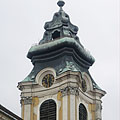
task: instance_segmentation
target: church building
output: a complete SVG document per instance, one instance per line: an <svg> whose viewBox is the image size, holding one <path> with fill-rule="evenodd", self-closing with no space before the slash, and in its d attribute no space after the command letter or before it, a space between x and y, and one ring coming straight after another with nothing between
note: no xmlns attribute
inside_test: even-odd
<svg viewBox="0 0 120 120"><path fill-rule="evenodd" d="M101 116L102 107L102 103L101 98L107 93L99 87L93 79L89 71L89 69L93 64L95 60L92 55L89 54L81 43L77 35L78 27L74 25L70 22L70 17L63 9L65 2L60 0L56 3L60 7L59 11L54 14L52 21L45 23L44 27L45 31L42 40L36 45L32 46L28 52L27 56L31 61L33 65L33 68L29 75L22 81L18 83L18 87L21 92L21 112L23 120L102 120L102 114Z"/></svg>

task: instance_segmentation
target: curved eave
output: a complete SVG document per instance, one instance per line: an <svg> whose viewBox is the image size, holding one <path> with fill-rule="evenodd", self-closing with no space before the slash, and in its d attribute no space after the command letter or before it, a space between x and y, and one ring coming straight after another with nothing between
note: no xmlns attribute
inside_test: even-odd
<svg viewBox="0 0 120 120"><path fill-rule="evenodd" d="M57 39L48 43L46 43L39 45L32 46L29 51L27 57L30 59L32 59L33 56L45 54L49 52L55 51L61 48L65 47L69 47L74 49L78 55L84 59L84 60L88 62L92 65L93 64L95 60L90 54L90 53L87 52L78 42L73 39L75 38L65 37L63 38Z"/></svg>
<svg viewBox="0 0 120 120"><path fill-rule="evenodd" d="M106 91L98 89L94 89L94 90L93 94L94 92L100 96L101 99L104 95L105 97Z"/></svg>
<svg viewBox="0 0 120 120"><path fill-rule="evenodd" d="M33 81L21 81L20 83L19 81L17 88L22 91L23 90L25 86L31 86L36 85L38 84Z"/></svg>

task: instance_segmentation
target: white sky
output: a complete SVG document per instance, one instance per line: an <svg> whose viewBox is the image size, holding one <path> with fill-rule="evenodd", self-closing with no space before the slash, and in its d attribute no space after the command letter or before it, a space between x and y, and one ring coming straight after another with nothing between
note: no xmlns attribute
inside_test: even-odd
<svg viewBox="0 0 120 120"><path fill-rule="evenodd" d="M27 53L32 44L37 43L42 39L43 34L44 30L43 27L45 22L52 20L53 14L59 10L58 6L56 4L57 0L0 0L0 43L1 41L0 48L0 72L1 76L0 81L1 79L0 90L0 103L12 111L19 115L20 115L20 92L17 88L17 83L21 81L28 75L32 68L32 65L29 59L26 58ZM120 120L119 111L120 113L120 93L119 89L120 85L119 68L119 11L119 0L65 0L66 3L63 9L68 13L71 19L71 22L79 27L79 31L78 35L82 44L89 50L96 60L94 64L90 69L91 74L96 82L101 88L107 92L107 95L103 99L103 110L102 112L103 120Z"/></svg>

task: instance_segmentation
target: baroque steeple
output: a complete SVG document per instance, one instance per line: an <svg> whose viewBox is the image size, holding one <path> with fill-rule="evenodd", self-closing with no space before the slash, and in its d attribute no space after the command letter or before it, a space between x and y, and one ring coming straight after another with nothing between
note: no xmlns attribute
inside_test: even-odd
<svg viewBox="0 0 120 120"><path fill-rule="evenodd" d="M21 100L22 118L25 120L65 120L101 120L101 102L102 104L101 98L107 93L101 89L96 83L93 79L89 71L89 69L93 64L95 60L92 55L88 52L86 50L81 44L77 35L78 27L72 24L70 21L69 14L65 13L62 7L64 6L65 2L61 0L59 0L57 3L60 8L60 10L54 14L52 21L46 22L44 27L45 31L42 39L38 44L31 47L28 52L27 56L31 61L33 65L33 69L26 78L22 81L18 83L18 87L21 91Z"/></svg>
<svg viewBox="0 0 120 120"><path fill-rule="evenodd" d="M64 6L65 2L61 0L59 0L57 3L60 8L60 10L54 14L52 21L48 22L45 23L44 28L45 30L43 38L40 42L40 44L47 43L47 42L55 40L59 38L66 37L70 37L74 38L78 43L79 41L79 39L77 35L78 29L78 27L74 25L70 22L70 18L68 14L66 13L65 12L62 8Z"/></svg>

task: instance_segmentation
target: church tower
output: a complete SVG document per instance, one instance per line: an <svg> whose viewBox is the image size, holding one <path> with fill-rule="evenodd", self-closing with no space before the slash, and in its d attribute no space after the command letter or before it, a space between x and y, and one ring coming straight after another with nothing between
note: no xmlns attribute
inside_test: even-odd
<svg viewBox="0 0 120 120"><path fill-rule="evenodd" d="M22 81L18 83L18 87L21 91L21 108L22 116L23 120L102 120L101 113L102 107L101 102L102 104L101 98L107 93L101 89L95 82L89 72L89 69L95 61L93 57L88 53L80 42L78 35L77 37L78 27L74 25L70 22L69 15L61 8L65 5L64 1L60 0L57 3L60 8L60 10L54 14L52 21L46 22L44 27L45 31L42 40L36 45L31 47L29 51L27 56L31 61L33 65L33 68L29 75Z"/></svg>

